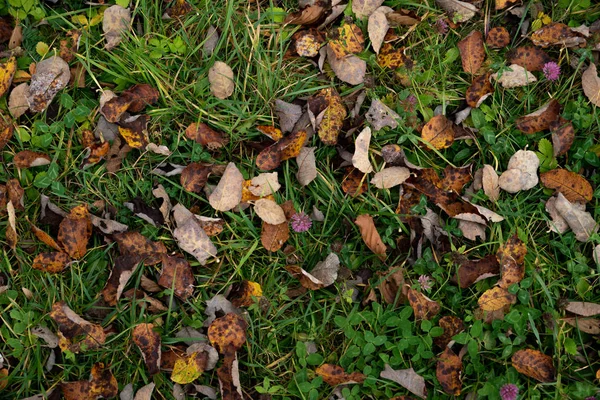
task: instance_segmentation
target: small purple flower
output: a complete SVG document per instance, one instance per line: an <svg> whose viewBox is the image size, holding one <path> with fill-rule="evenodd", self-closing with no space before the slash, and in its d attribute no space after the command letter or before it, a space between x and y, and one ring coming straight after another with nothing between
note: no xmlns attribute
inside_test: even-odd
<svg viewBox="0 0 600 400"><path fill-rule="evenodd" d="M312 222L309 216L303 212L294 214L291 218L291 223L292 229L296 232L304 232L309 230L312 224Z"/></svg>
<svg viewBox="0 0 600 400"><path fill-rule="evenodd" d="M595 396L588 396L590 397L586 397L585 400L597 400Z"/></svg>
<svg viewBox="0 0 600 400"><path fill-rule="evenodd" d="M545 64L544 63L543 72L546 78L550 81L554 81L558 79L561 73L559 65L555 62L549 62Z"/></svg>
<svg viewBox="0 0 600 400"><path fill-rule="evenodd" d="M448 23L443 19L441 18L436 21L435 27L438 33L444 35L442 34L446 34L448 32L449 28Z"/></svg>
<svg viewBox="0 0 600 400"><path fill-rule="evenodd" d="M406 99L406 100L409 104L413 106L417 104L417 98L414 94L410 94Z"/></svg>
<svg viewBox="0 0 600 400"><path fill-rule="evenodd" d="M426 275L421 275L420 277L419 275L418 281L422 290L429 292L432 288L432 281L430 277Z"/></svg>
<svg viewBox="0 0 600 400"><path fill-rule="evenodd" d="M506 384L501 387L499 392L502 400L516 400L519 393L519 389L516 385L512 384Z"/></svg>

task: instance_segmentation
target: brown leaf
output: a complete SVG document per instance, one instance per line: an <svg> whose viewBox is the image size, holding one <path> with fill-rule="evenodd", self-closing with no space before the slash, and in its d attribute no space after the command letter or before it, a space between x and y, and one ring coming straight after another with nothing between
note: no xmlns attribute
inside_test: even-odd
<svg viewBox="0 0 600 400"><path fill-rule="evenodd" d="M110 274L106 284L101 293L105 302L111 306L115 306L121 295L129 279L134 272L141 259L138 255L121 255L115 259L115 264Z"/></svg>
<svg viewBox="0 0 600 400"><path fill-rule="evenodd" d="M87 129L82 131L82 144L88 151L81 165L81 168L84 168L90 165L98 163L101 160L108 155L110 149L110 145L108 141L97 140L94 135L92 131Z"/></svg>
<svg viewBox="0 0 600 400"><path fill-rule="evenodd" d="M367 214L363 214L358 216L355 222L359 229L363 240L369 249L374 253L383 261L386 257L386 251L387 249L380 236L375 226L374 221L372 216Z"/></svg>
<svg viewBox="0 0 600 400"><path fill-rule="evenodd" d="M28 150L24 150L19 152L14 156L13 161L16 167L21 169L39 166L47 165L51 163L51 158L47 155L43 153Z"/></svg>
<svg viewBox="0 0 600 400"><path fill-rule="evenodd" d="M575 133L574 128L571 122L559 117L559 120L554 121L550 124L550 128L552 133L552 141L554 152L555 157L561 156L566 154L571 147L574 141L575 137Z"/></svg>
<svg viewBox="0 0 600 400"><path fill-rule="evenodd" d="M255 303L255 298L258 299L262 296L262 289L259 283L251 281L245 280L241 282L233 285L228 297L229 299L235 307L247 307Z"/></svg>
<svg viewBox="0 0 600 400"><path fill-rule="evenodd" d="M144 149L148 146L147 127L149 116L145 115L134 115L136 116L131 116L124 119L119 122L118 130L119 134L131 148Z"/></svg>
<svg viewBox="0 0 600 400"><path fill-rule="evenodd" d="M598 75L596 67L594 63L590 63L590 65L582 75L582 86L584 93L591 103L595 105L600 107L600 78Z"/></svg>
<svg viewBox="0 0 600 400"><path fill-rule="evenodd" d="M337 78L344 82L348 83L352 85L357 85L363 83L366 75L366 61L356 56L351 54L341 58L336 58L328 44L326 48L327 54L327 60L332 70L335 74Z"/></svg>
<svg viewBox="0 0 600 400"><path fill-rule="evenodd" d="M7 93L13 80L13 78L17 69L17 62L15 57L13 55L6 63L0 64L0 97Z"/></svg>
<svg viewBox="0 0 600 400"><path fill-rule="evenodd" d="M242 348L242 347L246 341L246 336L247 322L239 315L232 313L228 313L223 317L215 319L208 328L208 337L212 346L222 354L230 351L234 352Z"/></svg>
<svg viewBox="0 0 600 400"><path fill-rule="evenodd" d="M294 48L297 54L302 57L314 57L318 55L320 48L324 45L325 41L325 37L323 33L315 29L310 29L297 32L292 37Z"/></svg>
<svg viewBox="0 0 600 400"><path fill-rule="evenodd" d="M102 27L106 40L105 49L110 51L118 45L121 42L123 34L128 31L131 20L131 12L129 8L124 8L118 5L113 5L104 11L103 25Z"/></svg>
<svg viewBox="0 0 600 400"><path fill-rule="evenodd" d="M589 212L581 209L577 205L578 203L573 204L566 199L563 194L559 192L554 203L556 209L560 216L564 219L575 235L576 239L583 242L587 242L592 234L598 231L599 226Z"/></svg>
<svg viewBox="0 0 600 400"><path fill-rule="evenodd" d="M46 253L41 253L37 255L34 259L32 264L32 268L45 272L52 273L57 273L62 272L70 261L69 257L66 253L60 252L50 252Z"/></svg>
<svg viewBox="0 0 600 400"><path fill-rule="evenodd" d="M8 196L8 200L12 203L15 210L24 210L24 189L22 188L18 179L12 178L14 179L9 179L6 183L6 189Z"/></svg>
<svg viewBox="0 0 600 400"><path fill-rule="evenodd" d="M565 310L570 312L574 314L586 317L589 317L600 314L600 304L593 303L589 302L581 302L569 301L565 309Z"/></svg>
<svg viewBox="0 0 600 400"><path fill-rule="evenodd" d="M507 29L503 27L493 27L488 33L486 39L486 43L488 47L495 48L504 48L510 44L510 37L509 33Z"/></svg>
<svg viewBox="0 0 600 400"><path fill-rule="evenodd" d="M466 101L469 106L473 108L479 107L482 102L493 93L494 89L490 82L490 78L491 72L486 73L481 75L476 76L473 80L472 84L467 90L465 95Z"/></svg>
<svg viewBox="0 0 600 400"><path fill-rule="evenodd" d="M419 291L409 288L407 295L409 302L414 312L416 320L428 320L432 318L439 313L440 309L439 303L430 299Z"/></svg>
<svg viewBox="0 0 600 400"><path fill-rule="evenodd" d="M208 148L208 150L214 151L226 145L229 140L222 132L216 131L211 128L206 124L202 123L191 123L185 131L185 136L189 139L194 141Z"/></svg>
<svg viewBox="0 0 600 400"><path fill-rule="evenodd" d="M53 56L42 61L36 64L36 69L34 74L32 75L29 90L29 95L27 99L30 110L34 112L41 112L45 110L59 91L68 85L70 78L70 70L68 64L58 56Z"/></svg>
<svg viewBox="0 0 600 400"><path fill-rule="evenodd" d="M482 279L499 274L500 269L500 265L497 258L493 253L483 258L476 260L461 259L457 260L460 265L458 269L456 278L461 288L466 288Z"/></svg>
<svg viewBox="0 0 600 400"><path fill-rule="evenodd" d="M332 285L337 280L339 267L340 265L339 259L335 253L330 253L324 261L319 261L310 273L309 273L297 265L288 265L285 268L290 274L300 281L302 286L310 290L317 290Z"/></svg>
<svg viewBox="0 0 600 400"><path fill-rule="evenodd" d="M303 147L300 152L296 159L298 164L298 171L296 175L298 182L303 186L307 185L314 180L317 176L316 161L314 152L315 152L316 147Z"/></svg>
<svg viewBox="0 0 600 400"><path fill-rule="evenodd" d="M454 22L459 23L465 22L472 18L479 10L474 5L469 2L465 1L453 0L436 0L437 4L451 15Z"/></svg>
<svg viewBox="0 0 600 400"><path fill-rule="evenodd" d="M527 251L526 245L515 234L508 239L499 249L496 255L501 268L501 280L497 283L501 288L508 289L512 284L519 283L524 277L525 271L524 262Z"/></svg>
<svg viewBox="0 0 600 400"><path fill-rule="evenodd" d="M486 164L482 169L482 184L484 192L492 202L496 202L499 198L500 192L499 182L499 178L494 168L490 165Z"/></svg>
<svg viewBox="0 0 600 400"><path fill-rule="evenodd" d="M254 207L255 212L259 216L261 220L269 224L273 225L277 225L286 222L286 217L284 212L282 208L276 203L272 200L264 198L261 198L255 202Z"/></svg>
<svg viewBox="0 0 600 400"><path fill-rule="evenodd" d="M209 203L215 210L224 212L232 209L240 203L242 194L242 187L244 179L242 175L234 163L229 162L217 186L209 196Z"/></svg>
<svg viewBox="0 0 600 400"><path fill-rule="evenodd" d="M186 353L185 348L175 347L170 347L167 351L162 351L161 358L161 363L160 368L164 371L172 371L177 361L186 359Z"/></svg>
<svg viewBox="0 0 600 400"><path fill-rule="evenodd" d="M538 71L542 71L545 64L552 61L552 59L544 50L531 46L522 46L512 50L507 53L507 60L509 64L516 64L531 72Z"/></svg>
<svg viewBox="0 0 600 400"><path fill-rule="evenodd" d="M165 14L170 18L176 18L181 17L187 14L192 10L192 6L185 0L177 0L173 6L166 9Z"/></svg>
<svg viewBox="0 0 600 400"><path fill-rule="evenodd" d="M563 194L568 201L572 202L578 202L585 203L591 200L593 195L593 189L589 182L581 175L564 169L555 169L541 174L540 178L543 185L548 188L553 189Z"/></svg>
<svg viewBox="0 0 600 400"><path fill-rule="evenodd" d="M193 294L195 279L190 264L184 258L178 257L173 257L162 254L162 269L158 280L158 284L163 287L168 289L173 288L174 294L183 300L185 300Z"/></svg>
<svg viewBox="0 0 600 400"><path fill-rule="evenodd" d="M347 172L342 181L342 190L347 194L354 197L359 195L363 193L367 190L367 183L365 178L365 174L361 172L357 169L352 167L347 167L346 172Z"/></svg>
<svg viewBox="0 0 600 400"><path fill-rule="evenodd" d="M154 325L150 323L142 323L135 326L132 331L132 338L137 347L139 348L145 362L149 375L154 375L160 371L161 357L161 335L154 331Z"/></svg>
<svg viewBox="0 0 600 400"><path fill-rule="evenodd" d="M560 45L568 47L575 47L586 42L584 38L580 36L565 24L557 22L552 22L552 23L541 28L532 33L531 38L534 45L545 48L554 45Z"/></svg>
<svg viewBox="0 0 600 400"><path fill-rule="evenodd" d="M411 69L413 65L413 61L409 57L405 55L405 48L395 48L389 43L384 43L377 57L377 62L379 66L383 68L396 69L404 66L408 69Z"/></svg>
<svg viewBox="0 0 600 400"><path fill-rule="evenodd" d="M452 191L458 194L460 194L465 186L472 181L473 177L471 173L472 165L468 165L463 167L458 167L446 166L444 170L444 177L441 183L441 188L448 191Z"/></svg>
<svg viewBox="0 0 600 400"><path fill-rule="evenodd" d="M439 356L436 367L436 377L443 389L447 394L456 396L460 395L462 387L461 375L463 368L462 361L450 348L446 348L443 353Z"/></svg>
<svg viewBox="0 0 600 400"><path fill-rule="evenodd" d="M498 72L491 75L491 78L495 80L503 86L501 87L508 88L523 87L537 81L537 78L531 73L521 66L516 64L511 64L509 67L501 72Z"/></svg>
<svg viewBox="0 0 600 400"><path fill-rule="evenodd" d="M224 400L243 400L244 398L240 382L238 362L237 357L237 353L230 351L225 354L222 366L217 370L217 374L221 393L221 398Z"/></svg>
<svg viewBox="0 0 600 400"><path fill-rule="evenodd" d="M66 400L94 400L98 398L110 398L115 397L118 393L118 383L116 379L110 371L103 363L95 363L91 371L91 378L87 381L65 382L60 384L62 393Z"/></svg>
<svg viewBox="0 0 600 400"><path fill-rule="evenodd" d="M92 225L90 216L88 210L87 205L83 204L75 207L70 211L69 215L62 220L59 227L58 240L65 252L71 257L77 259L81 258L87 253L87 245L92 233Z"/></svg>
<svg viewBox="0 0 600 400"><path fill-rule="evenodd" d="M29 110L29 105L27 101L27 97L29 96L29 83L22 83L17 86L11 91L8 102L8 109L11 115L16 119L17 119L24 114ZM4 138L9 134L5 130L7 121L5 116L0 113L0 126L2 141L8 140ZM12 136L12 129L10 133Z"/></svg>
<svg viewBox="0 0 600 400"><path fill-rule="evenodd" d="M424 126L421 133L421 136L423 140L430 143L432 147L439 150L450 147L454 141L455 134L452 122L443 115L437 115L430 119Z"/></svg>
<svg viewBox="0 0 600 400"><path fill-rule="evenodd" d="M220 61L216 61L209 71L208 78L210 85L210 92L216 97L220 99L225 99L229 97L233 94L235 87L234 74L232 69L226 64Z"/></svg>
<svg viewBox="0 0 600 400"><path fill-rule="evenodd" d="M368 32L371 43L374 51L378 55L387 32L390 26L386 14L392 10L387 7L380 7L368 17Z"/></svg>
<svg viewBox="0 0 600 400"><path fill-rule="evenodd" d="M497 10L501 10L505 8L516 4L520 2L520 0L495 0L495 9Z"/></svg>
<svg viewBox="0 0 600 400"><path fill-rule="evenodd" d="M561 320L578 329L583 332L588 333L594 335L600 335L600 319L587 318L571 317L563 318Z"/></svg>
<svg viewBox="0 0 600 400"><path fill-rule="evenodd" d="M325 8L319 4L315 4L307 7L300 11L294 13L288 14L284 21L284 24L306 25L310 25L314 24L320 20L323 15Z"/></svg>
<svg viewBox="0 0 600 400"><path fill-rule="evenodd" d="M180 182L184 189L190 192L201 194L210 174L212 171L212 165L196 162L192 162L185 167L181 173L180 178Z"/></svg>
<svg viewBox="0 0 600 400"><path fill-rule="evenodd" d="M119 250L122 255L127 255L138 256L143 261L145 265L156 265L162 261L162 254L167 254L167 250L162 242L154 242L145 237L138 232L132 231L126 231L128 232L118 233L113 236L119 247Z"/></svg>
<svg viewBox="0 0 600 400"><path fill-rule="evenodd" d="M387 364L385 364L385 369L380 374L381 378L392 380L408 390L417 396L423 399L427 399L427 391L424 378L416 373L413 368L411 368L400 370L394 370Z"/></svg>
<svg viewBox="0 0 600 400"><path fill-rule="evenodd" d="M123 160L132 149L129 145L128 145L118 137L116 137L113 142L107 155L106 168L108 172L113 173L120 169Z"/></svg>
<svg viewBox="0 0 600 400"><path fill-rule="evenodd" d="M379 275L386 276L386 278L382 280L378 287L383 300L388 304L393 304L397 306L406 302L407 300L408 288L405 284L404 273L403 269L396 267L391 267L384 273L378 273Z"/></svg>
<svg viewBox="0 0 600 400"><path fill-rule="evenodd" d="M82 350L91 350L102 346L106 340L106 335L103 329L100 325L93 324L85 320L76 314L69 308L65 302L61 301L53 304L50 317L54 319L58 326L59 330L59 345L62 351L68 350L74 353L77 353ZM83 340L79 340L82 336Z"/></svg>
<svg viewBox="0 0 600 400"><path fill-rule="evenodd" d="M295 211L292 201L287 201L280 206L282 207L286 216L286 221L277 225L272 225L262 222L261 242L264 248L272 252L278 251L289 238L289 227L288 222L289 220L295 212Z"/></svg>
<svg viewBox="0 0 600 400"><path fill-rule="evenodd" d="M483 40L483 34L479 31L473 31L466 37L457 44L461 57L463 70L468 73L475 74L483 64L485 57L485 50Z"/></svg>
<svg viewBox="0 0 600 400"><path fill-rule="evenodd" d="M439 347L443 349L447 347L450 342L452 341L452 337L464 331L465 330L465 326L463 322L459 317L453 316L444 316L438 321L438 325L443 329L443 335L434 338L434 343Z"/></svg>
<svg viewBox="0 0 600 400"><path fill-rule="evenodd" d="M496 311L502 309L507 305L514 304L516 300L516 296L510 293L505 289L501 287L495 287L488 290L482 294L478 301L480 308L484 311Z"/></svg>
<svg viewBox="0 0 600 400"><path fill-rule="evenodd" d="M10 140L13 136L14 128L13 122L10 117L7 116L4 112L0 111L0 150L2 150ZM9 106L11 114L15 115L13 109Z"/></svg>
<svg viewBox="0 0 600 400"><path fill-rule="evenodd" d="M387 14L387 18L389 22L392 27L396 27L404 25L405 26L411 26L421 22L421 18L411 10L401 9L393 11Z"/></svg>
<svg viewBox="0 0 600 400"><path fill-rule="evenodd" d="M372 179L371 184L380 189L389 189L398 185L402 184L410 175L410 170L404 167L390 167L382 170L376 173Z"/></svg>
<svg viewBox="0 0 600 400"><path fill-rule="evenodd" d="M347 112L341 98L334 88L322 89L316 96L308 100L310 108L311 101L323 101L326 106L323 117L319 125L318 132L319 137L325 145L333 145L337 144L339 134L342 128L344 119L346 118Z"/></svg>
<svg viewBox="0 0 600 400"><path fill-rule="evenodd" d="M516 128L526 134L532 134L549 129L552 122L558 120L562 108L556 99L552 99L551 101L538 110L532 113L517 119L516 124Z"/></svg>
<svg viewBox="0 0 600 400"><path fill-rule="evenodd" d="M352 10L355 14L357 18L361 18L370 16L377 9L381 6L384 0L356 0L352 2Z"/></svg>
<svg viewBox="0 0 600 400"><path fill-rule="evenodd" d="M523 349L514 353L511 359L513 367L520 373L537 380L541 382L553 382L555 379L555 369L553 365L552 357L549 356L537 350L529 349Z"/></svg>
<svg viewBox="0 0 600 400"><path fill-rule="evenodd" d="M323 364L315 370L315 373L323 378L323 381L332 386L336 386L341 384L358 383L362 383L367 377L363 374L358 372L354 372L350 374L346 373L342 367L336 365L330 364Z"/></svg>

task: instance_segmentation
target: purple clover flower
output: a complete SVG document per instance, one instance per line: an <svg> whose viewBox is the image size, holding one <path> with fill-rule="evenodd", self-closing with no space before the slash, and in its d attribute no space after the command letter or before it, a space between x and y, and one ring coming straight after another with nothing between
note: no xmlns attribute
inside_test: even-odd
<svg viewBox="0 0 600 400"><path fill-rule="evenodd" d="M443 19L441 18L436 21L435 27L438 33L444 35L448 32L449 28L449 26L447 22Z"/></svg>
<svg viewBox="0 0 600 400"><path fill-rule="evenodd" d="M308 215L303 212L294 214L291 218L291 226L294 231L298 233L308 231L312 225L312 221Z"/></svg>
<svg viewBox="0 0 600 400"><path fill-rule="evenodd" d="M499 393L502 400L516 400L519 393L519 389L516 385L512 384L504 384L500 389Z"/></svg>
<svg viewBox="0 0 600 400"><path fill-rule="evenodd" d="M558 79L560 75L561 71L559 65L555 62L549 62L545 64L544 63L543 72L546 78L550 81L554 81Z"/></svg>
<svg viewBox="0 0 600 400"><path fill-rule="evenodd" d="M421 275L420 277L419 275L418 281L422 290L429 292L432 288L432 282L431 277L430 277L426 275Z"/></svg>

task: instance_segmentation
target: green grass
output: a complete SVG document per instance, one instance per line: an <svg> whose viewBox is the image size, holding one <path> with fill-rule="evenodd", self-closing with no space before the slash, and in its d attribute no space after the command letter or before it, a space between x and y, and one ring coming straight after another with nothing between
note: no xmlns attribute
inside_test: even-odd
<svg viewBox="0 0 600 400"><path fill-rule="evenodd" d="M460 107L471 78L462 70L455 44L473 29L484 29L480 16L444 36L434 32L433 25L443 12L434 2L388 1L386 6L411 9L428 17L402 43L415 63L407 88L393 72L379 68L371 48L363 53L374 85L352 87L339 82L327 68L323 74L307 59L283 58L296 27L273 24L267 12L270 4L239 1L191 1L195 10L180 20L162 20L163 2L139 0L134 2L134 30L113 52L104 51L99 24L82 35L78 58L87 71L86 89L67 88L55 98L56 111L20 117L19 130L33 136L29 142L15 136L2 151L1 182L17 177L26 191L25 210L18 213L19 246L14 252L4 245L0 265L0 272L8 277L11 288L0 295L0 350L10 375L0 398L18 399L47 391L65 381L87 379L94 362L108 363L121 388L131 382L136 389L153 381L160 398L172 399L172 384L167 373L148 376L142 357L131 339L131 329L142 321L158 325L164 346L183 343L174 335L186 325L201 329L206 301L244 279L261 283L264 300L248 308L248 341L239 354L242 387L249 398L259 398L260 386L274 385L273 399L326 399L334 391L313 372L324 361L367 374L366 383L342 389L346 399L383 399L409 394L404 388L378 376L386 363L397 369L413 367L426 380L430 399L446 398L435 376L436 357L441 351L431 343L439 316L454 315L463 318L467 332L456 337L455 352L464 346L463 394L476 393L480 398L499 399L498 390L505 382L518 384L523 399L582 399L596 392L595 372L600 368L599 339L561 322L563 299L600 302L600 268L592 261L591 253L600 236L594 235L589 243L578 243L572 234L548 233L544 202L550 194L540 186L514 196L504 192L495 205L479 192L473 200L505 217L505 221L489 226L486 242L464 240L456 222L428 203L443 218L453 249L473 259L493 253L515 232L528 245L525 280L511 289L519 298L504 321L483 324L473 316L479 296L496 282L492 277L463 290L449 281L457 269L449 254L434 253L427 243L419 260L399 240L410 236L410 228L396 212L399 191L370 189L353 199L342 192L343 169L337 169L339 153L313 137L309 145L316 146L318 178L305 188L296 183L297 163L286 160L278 170L282 188L276 196L279 203L291 199L297 209L310 213L315 205L325 214L325 222L316 222L308 233L291 235L289 242L308 271L336 247L342 266L354 276L363 269L373 274L356 301L348 301L347 288L342 280L328 288L290 298L287 291L299 285L285 270L287 254L267 252L260 243L261 223L253 211L215 213L204 196L185 192L178 179L149 174L163 161L186 165L193 161L236 164L247 180L260 172L254 164L257 153L248 143L264 140L256 125L278 124L273 109L275 99L290 101L311 96L322 88L334 86L343 97L365 88L368 95L361 112L366 112L372 98L381 98L405 118L416 117L422 122L440 104L448 115ZM31 269L34 255L47 250L30 231L25 216L36 222L40 213L39 195L44 193L64 209L101 200L117 208L117 220L178 252L169 228L153 228L122 205L137 196L151 203L153 183L161 183L174 201L199 208L202 215L224 217L225 230L213 240L219 251L218 258L203 267L192 261L196 282L194 296L187 301L172 300L168 289L156 296L172 308L155 314L125 298L98 320L93 309L118 254L116 247L94 234L87 255L56 276ZM537 150L538 140L551 137L548 131L528 136L514 129L514 121L556 97L563 106L563 117L573 121L577 137L567 156L558 158L559 166L584 174L596 189L600 181L598 155L589 149L599 142L600 114L582 95L580 73L588 63L582 59L575 70L568 65L572 57L590 55L589 50L549 50L564 70L559 81L551 83L544 79L522 89L497 89L481 108L481 124L470 118L465 123L481 132L472 140L455 142L450 148L433 153L421 145L420 134L401 122L399 129L376 132L370 146L376 171L384 167L379 152L385 144L399 143L414 163L441 171L448 165L473 165L473 171L488 163L503 172L511 155L519 149ZM109 88L117 93L137 83L149 83L160 91L159 103L148 108L150 141L170 147L171 157L131 151L117 174L107 173L103 162L82 171L81 131L97 124L99 90ZM54 301L64 300L78 314L115 332L101 348L74 355L57 354L56 366L49 372L44 367L50 352L30 331L39 324L57 330L48 314ZM432 275L435 284L428 296L442 305L441 313L430 322L415 321L410 305L361 304L371 288L377 288L390 266L405 266L407 283L416 283L420 275ZM67 29L81 28L71 21L72 15L93 15L99 8L72 1L68 9L46 9L49 25L37 26L31 17L23 21L25 55L18 60L21 70L40 58L34 47L41 39L54 49ZM553 357L558 381L544 385L517 373L510 363L511 354L522 348L535 348ZM47 152L58 166L55 183L42 188L35 176L46 167L19 171L9 164L14 154L25 149ZM185 127L200 120L230 136L229 146L213 154L183 137ZM216 60L226 62L235 72L236 90L230 98L218 101L209 91L207 72ZM373 215L384 242L391 248L383 263L363 243L353 220L364 212ZM590 23L600 15L600 7L574 12L543 3L555 21ZM186 49L178 53L166 49L159 60L151 57L153 39L184 42ZM212 56L203 55L204 34L210 25L218 27L222 36ZM155 279L160 267L146 266L137 270L126 288L139 288L142 274ZM488 50L486 65L495 70L505 63L505 50ZM507 12L493 12L493 1L485 1L482 10L490 10L491 26L502 25ZM405 112L399 104L411 94L417 97L416 113ZM215 370L203 374L196 383L219 387ZM600 221L599 189L586 209ZM314 342L318 353L308 356L305 343ZM516 35L511 48L530 42ZM292 12L296 3L273 4ZM23 294L22 287L34 292L30 300ZM50 131L50 140L36 139ZM4 232L6 217L0 223Z"/></svg>

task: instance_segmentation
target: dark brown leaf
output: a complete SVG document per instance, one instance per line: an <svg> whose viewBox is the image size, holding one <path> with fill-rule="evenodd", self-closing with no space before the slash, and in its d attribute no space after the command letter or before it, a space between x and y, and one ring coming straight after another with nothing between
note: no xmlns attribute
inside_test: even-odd
<svg viewBox="0 0 600 400"><path fill-rule="evenodd" d="M465 258L459 259L458 262L460 266L458 269L456 278L461 288L466 288L470 286L474 283L482 279L498 274L500 270L500 266L496 255L492 254L478 260L469 260Z"/></svg>
<svg viewBox="0 0 600 400"><path fill-rule="evenodd" d="M550 128L552 122L558 120L562 108L556 99L552 99L551 101L535 112L522 117L518 118L516 122L516 128L526 134L533 134Z"/></svg>
<svg viewBox="0 0 600 400"><path fill-rule="evenodd" d="M191 123L185 131L185 135L188 139L193 140L212 151L219 149L228 143L228 138L222 133L214 130L204 123Z"/></svg>
<svg viewBox="0 0 600 400"><path fill-rule="evenodd" d="M435 338L434 343L439 347L443 349L446 348L451 341L453 336L457 335L465 330L465 326L463 322L459 317L453 316L443 316L438 322L438 324L444 331L442 335Z"/></svg>
<svg viewBox="0 0 600 400"><path fill-rule="evenodd" d="M140 257L140 259L144 261L145 265L154 265L160 263L162 260L162 255L167 253L166 247L160 242L154 242L145 237L138 232L130 231L126 232L120 233L114 235L114 238L118 244L121 255L131 255Z"/></svg>
<svg viewBox="0 0 600 400"><path fill-rule="evenodd" d="M92 233L92 225L90 216L88 210L87 205L83 204L75 207L71 210L68 216L63 219L59 226L58 241L66 253L71 257L77 259L81 258L87 253L87 245Z"/></svg>
<svg viewBox="0 0 600 400"><path fill-rule="evenodd" d="M545 64L552 61L551 57L547 55L545 51L536 47L530 46L522 46L507 52L507 60L509 64L517 64L531 72L538 71L542 71Z"/></svg>
<svg viewBox="0 0 600 400"><path fill-rule="evenodd" d="M185 300L193 294L195 279L190 264L184 258L167 256L166 254L162 254L162 268L158 282L160 286L170 289L173 288L175 295L183 300Z"/></svg>
<svg viewBox="0 0 600 400"><path fill-rule="evenodd" d="M132 331L132 337L134 342L141 352L145 362L149 375L153 375L159 372L161 361L161 336L154 330L154 325L150 323L142 323L135 326Z"/></svg>
<svg viewBox="0 0 600 400"><path fill-rule="evenodd" d="M180 176L180 182L184 189L190 192L201 194L210 174L212 171L212 165L196 162L192 162L184 168Z"/></svg>
<svg viewBox="0 0 600 400"><path fill-rule="evenodd" d="M450 348L446 348L444 352L439 356L436 367L436 376L445 393L455 396L460 395L462 387L461 375L463 368L462 361Z"/></svg>
<svg viewBox="0 0 600 400"><path fill-rule="evenodd" d="M489 47L494 48L504 48L510 44L510 37L509 33L507 29L503 27L495 27L490 30L486 38L486 43Z"/></svg>

